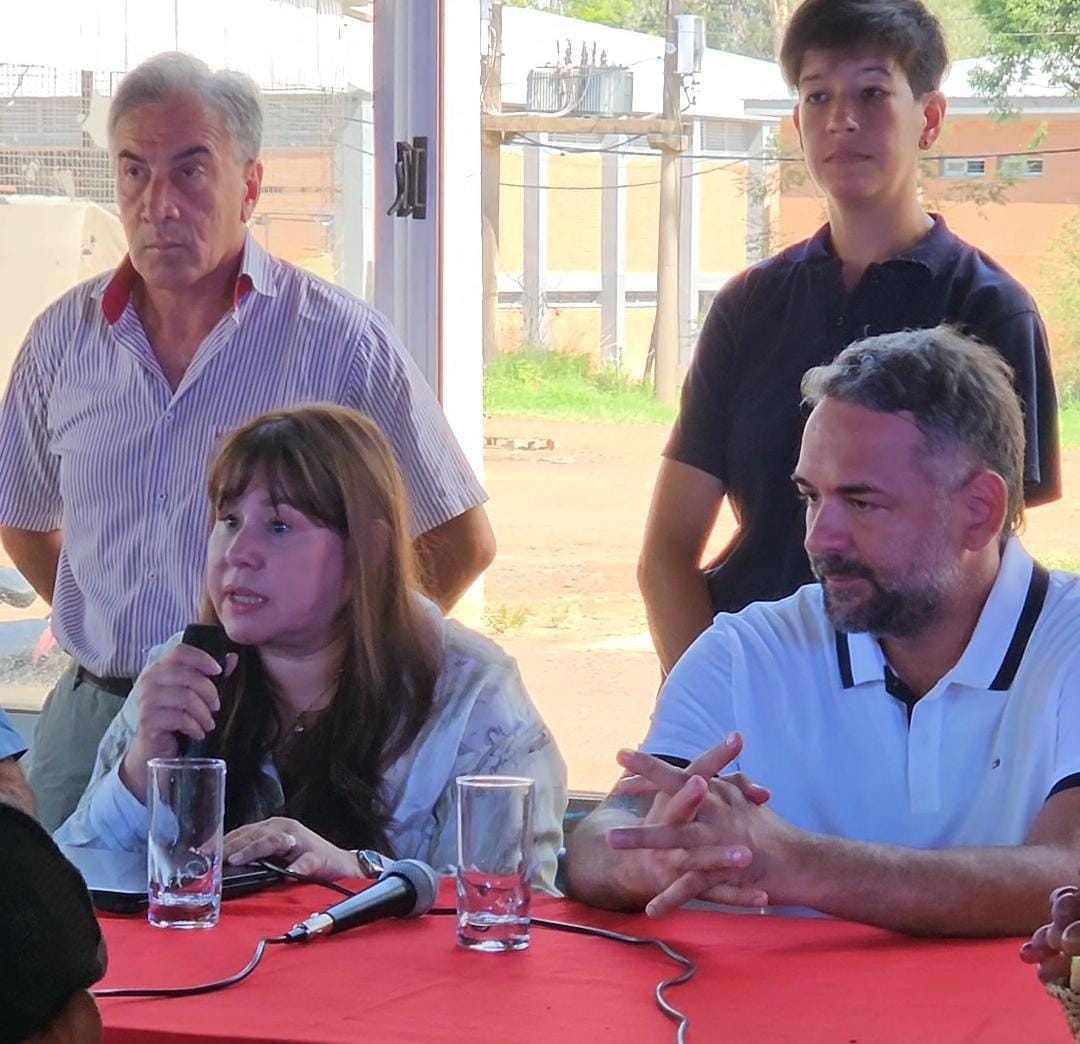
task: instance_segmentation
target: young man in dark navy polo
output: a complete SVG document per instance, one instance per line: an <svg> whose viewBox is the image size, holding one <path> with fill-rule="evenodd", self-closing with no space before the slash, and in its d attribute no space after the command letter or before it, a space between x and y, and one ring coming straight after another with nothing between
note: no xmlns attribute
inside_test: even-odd
<svg viewBox="0 0 1080 1044"><path fill-rule="evenodd" d="M952 323L998 350L1010 364L1025 411L1024 492L1028 506L1060 496L1056 399L1044 327L1030 295L995 262L952 234L940 216L926 213L918 202L918 158L939 136L947 105L939 86L948 61L939 24L918 0L807 0L795 11L785 34L780 65L798 96L793 115L809 173L826 198L829 222L811 238L735 276L717 295L703 328L683 390L680 413L664 453L652 499L638 571L653 639L665 673L718 611L737 611L752 602L784 597L812 578L805 553L800 506L788 478L796 458L802 422L798 381L809 367L828 361L853 340L874 334ZM729 499L739 524L733 539L716 560L701 568L702 557L724 497Z"/></svg>
<svg viewBox="0 0 1080 1044"><path fill-rule="evenodd" d="M817 580L780 601L756 603L736 614L719 614L668 675L641 750L621 752L619 762L632 774L569 838L568 867L571 894L598 905L663 912L694 898L752 906L801 907L918 935L1013 935L1032 931L1045 915L1046 895L1080 866L1080 576L1043 570L1024 550L1016 535L1023 516L1023 422L1008 368L993 349L941 327L881 335L852 344L831 365L811 369L802 385L810 411L791 479L805 510L805 547Z"/></svg>

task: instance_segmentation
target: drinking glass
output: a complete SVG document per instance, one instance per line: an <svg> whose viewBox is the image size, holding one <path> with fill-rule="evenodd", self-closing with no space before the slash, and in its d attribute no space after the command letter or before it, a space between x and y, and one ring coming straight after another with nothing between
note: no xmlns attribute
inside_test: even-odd
<svg viewBox="0 0 1080 1044"><path fill-rule="evenodd" d="M157 758L149 760L148 917L150 924L160 927L207 928L217 924L220 911L222 879L222 855L226 766L224 760L207 758Z"/></svg>
<svg viewBox="0 0 1080 1044"><path fill-rule="evenodd" d="M457 778L458 863L456 872L457 892L457 941L462 946L491 953L524 949L529 943L531 889L530 880L533 830L532 825L535 785L531 778L506 776L462 776Z"/></svg>

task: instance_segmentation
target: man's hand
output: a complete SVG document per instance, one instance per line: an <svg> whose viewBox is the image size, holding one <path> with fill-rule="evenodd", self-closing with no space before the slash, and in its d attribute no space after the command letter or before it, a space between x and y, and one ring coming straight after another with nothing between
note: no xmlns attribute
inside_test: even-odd
<svg viewBox="0 0 1080 1044"><path fill-rule="evenodd" d="M1080 891L1074 886L1063 886L1055 889L1050 898L1051 921L1037 930L1029 941L1021 947L1020 956L1025 963L1036 964L1039 980L1046 983L1055 982L1068 983L1070 978L1071 957L1080 956Z"/></svg>
<svg viewBox="0 0 1080 1044"><path fill-rule="evenodd" d="M642 826L619 827L608 832L608 843L613 849L639 852L639 870L655 891L645 910L656 917L696 897L733 905L762 906L768 903L762 852L790 828L762 806L769 793L738 774L720 779L712 778L737 756L742 746L741 737L735 732L682 769L643 753L620 751L619 762L633 774L618 785L619 792L639 794L655 789L656 796Z"/></svg>

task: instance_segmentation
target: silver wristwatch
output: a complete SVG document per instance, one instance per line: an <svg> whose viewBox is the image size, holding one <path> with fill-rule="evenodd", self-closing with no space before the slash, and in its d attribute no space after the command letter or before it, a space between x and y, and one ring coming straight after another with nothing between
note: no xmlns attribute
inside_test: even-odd
<svg viewBox="0 0 1080 1044"><path fill-rule="evenodd" d="M378 878L385 869L386 861L385 857L375 850L363 849L355 849L350 852L355 856L361 875L367 878Z"/></svg>

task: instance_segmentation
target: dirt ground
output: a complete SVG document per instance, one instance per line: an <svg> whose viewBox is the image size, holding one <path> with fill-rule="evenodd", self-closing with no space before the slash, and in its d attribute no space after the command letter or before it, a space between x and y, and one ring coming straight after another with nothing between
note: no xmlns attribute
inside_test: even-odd
<svg viewBox="0 0 1080 1044"><path fill-rule="evenodd" d="M612 755L619 746L636 744L645 733L659 678L634 573L644 518L667 429L664 425L568 422L526 417L493 417L484 422L486 436L500 441L485 453L485 483L491 496L489 511L500 549L485 579L484 629L517 658L527 687L559 740L574 789L606 790L617 774ZM1036 556L1080 556L1080 492L1072 498L1029 511L1024 541ZM1065 491L1080 491L1080 450L1065 451ZM553 439L554 449L513 448L509 440L521 444ZM733 522L723 517L714 542L721 546Z"/></svg>

